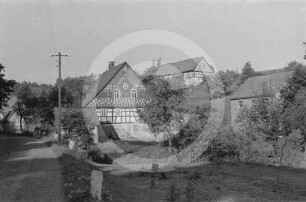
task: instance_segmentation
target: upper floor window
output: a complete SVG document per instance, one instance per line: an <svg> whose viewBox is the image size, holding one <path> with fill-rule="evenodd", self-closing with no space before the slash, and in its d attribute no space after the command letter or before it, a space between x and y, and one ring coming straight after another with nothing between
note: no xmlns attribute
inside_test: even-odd
<svg viewBox="0 0 306 202"><path fill-rule="evenodd" d="M121 116L121 109L115 109L115 116Z"/></svg>
<svg viewBox="0 0 306 202"><path fill-rule="evenodd" d="M243 101L239 101L239 107L243 107Z"/></svg>
<svg viewBox="0 0 306 202"><path fill-rule="evenodd" d="M132 90L131 95L132 98L135 99L137 98L137 92L134 88L134 90Z"/></svg>
<svg viewBox="0 0 306 202"><path fill-rule="evenodd" d="M101 109L101 116L107 116L107 109Z"/></svg>
<svg viewBox="0 0 306 202"><path fill-rule="evenodd" d="M119 90L115 90L114 93L114 98L120 98L120 94Z"/></svg>

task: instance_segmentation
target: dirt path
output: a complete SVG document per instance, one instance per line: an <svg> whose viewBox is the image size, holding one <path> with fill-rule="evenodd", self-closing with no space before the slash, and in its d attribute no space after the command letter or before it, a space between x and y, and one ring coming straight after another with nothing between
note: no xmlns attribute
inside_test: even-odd
<svg viewBox="0 0 306 202"><path fill-rule="evenodd" d="M20 137L12 137L5 135L0 135L0 202L21 201L29 201L33 202L37 201L41 202L46 201L54 201L58 202L63 201L63 198L61 182L61 168L53 151L42 142L30 138Z"/></svg>

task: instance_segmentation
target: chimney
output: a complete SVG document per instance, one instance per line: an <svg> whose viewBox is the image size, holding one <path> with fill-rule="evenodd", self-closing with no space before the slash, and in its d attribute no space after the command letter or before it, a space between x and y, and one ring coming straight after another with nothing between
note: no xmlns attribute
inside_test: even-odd
<svg viewBox="0 0 306 202"><path fill-rule="evenodd" d="M115 61L109 61L109 70L115 66Z"/></svg>
<svg viewBox="0 0 306 202"><path fill-rule="evenodd" d="M153 60L153 67L160 67L161 65L161 58L160 58Z"/></svg>
<svg viewBox="0 0 306 202"><path fill-rule="evenodd" d="M160 67L161 65L161 59L160 57L157 61L157 67Z"/></svg>
<svg viewBox="0 0 306 202"><path fill-rule="evenodd" d="M156 61L157 60L153 60L153 67L156 67L157 66Z"/></svg>

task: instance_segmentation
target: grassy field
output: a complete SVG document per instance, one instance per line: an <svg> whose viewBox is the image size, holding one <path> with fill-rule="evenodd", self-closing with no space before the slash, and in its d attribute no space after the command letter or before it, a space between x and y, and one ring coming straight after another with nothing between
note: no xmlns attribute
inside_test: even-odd
<svg viewBox="0 0 306 202"><path fill-rule="evenodd" d="M175 193L177 199L174 201L225 201L230 202L239 201L243 202L248 201L306 201L306 170L299 170L281 169L281 183L276 187L276 168L257 166L247 166L226 164L221 166L220 170L213 174L211 172L211 165L204 165L197 167L180 169L165 174L167 179L158 180L159 174L155 176L155 186L151 189L151 174L145 174L144 176L139 173L131 173L121 176L117 176L104 172L104 188L110 192L114 201L119 202L135 201L145 202L170 201L170 187L172 186L172 194Z"/></svg>
<svg viewBox="0 0 306 202"><path fill-rule="evenodd" d="M155 174L154 185L152 189L152 175L149 173L131 172L123 175L116 175L110 174L110 171L104 171L103 192L115 202L161 202L170 201L171 196L175 196L178 202L189 201L187 202L215 201L234 202L257 201L306 201L306 170L298 169L281 168L280 177L280 183L276 187L276 172L277 168L257 165L252 165L222 164L216 172L212 173L212 165L207 164L195 167L182 168L166 173L166 179L160 179L160 174ZM65 195L65 201L91 201L89 198L89 180L90 174L93 169L97 170L99 167L92 166L70 152L65 152L58 158L62 167L63 181L63 187ZM122 147L128 151L132 151L136 152L142 146L151 147L154 145L140 144L137 143L131 144L122 143Z"/></svg>

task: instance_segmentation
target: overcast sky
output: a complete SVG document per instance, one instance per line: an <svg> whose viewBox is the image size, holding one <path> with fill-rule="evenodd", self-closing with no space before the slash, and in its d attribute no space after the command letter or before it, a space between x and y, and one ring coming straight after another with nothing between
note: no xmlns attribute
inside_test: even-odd
<svg viewBox="0 0 306 202"><path fill-rule="evenodd" d="M303 62L302 58L305 48L302 43L306 38L306 4L301 1L290 2L280 1L266 2L262 3L255 1L244 2L240 1L177 1L93 1L51 0L15 1L0 0L0 61L6 68L6 77L10 79L32 81L43 83L54 83L57 76L56 59L49 56L53 53L60 51L69 54L69 58L63 58L63 77L84 75L88 73L91 65L98 55L111 43L131 33L143 30L163 30L172 32L187 38L205 50L219 70L232 69L240 69L246 61L251 61L253 68L260 70L282 68L290 61L295 60ZM185 53L172 47L153 44L145 44L126 51L112 59L118 63L126 61L140 71L145 61L150 61L158 57L164 62L171 62L181 60L187 57ZM104 70L107 64L101 64L101 74Z"/></svg>

